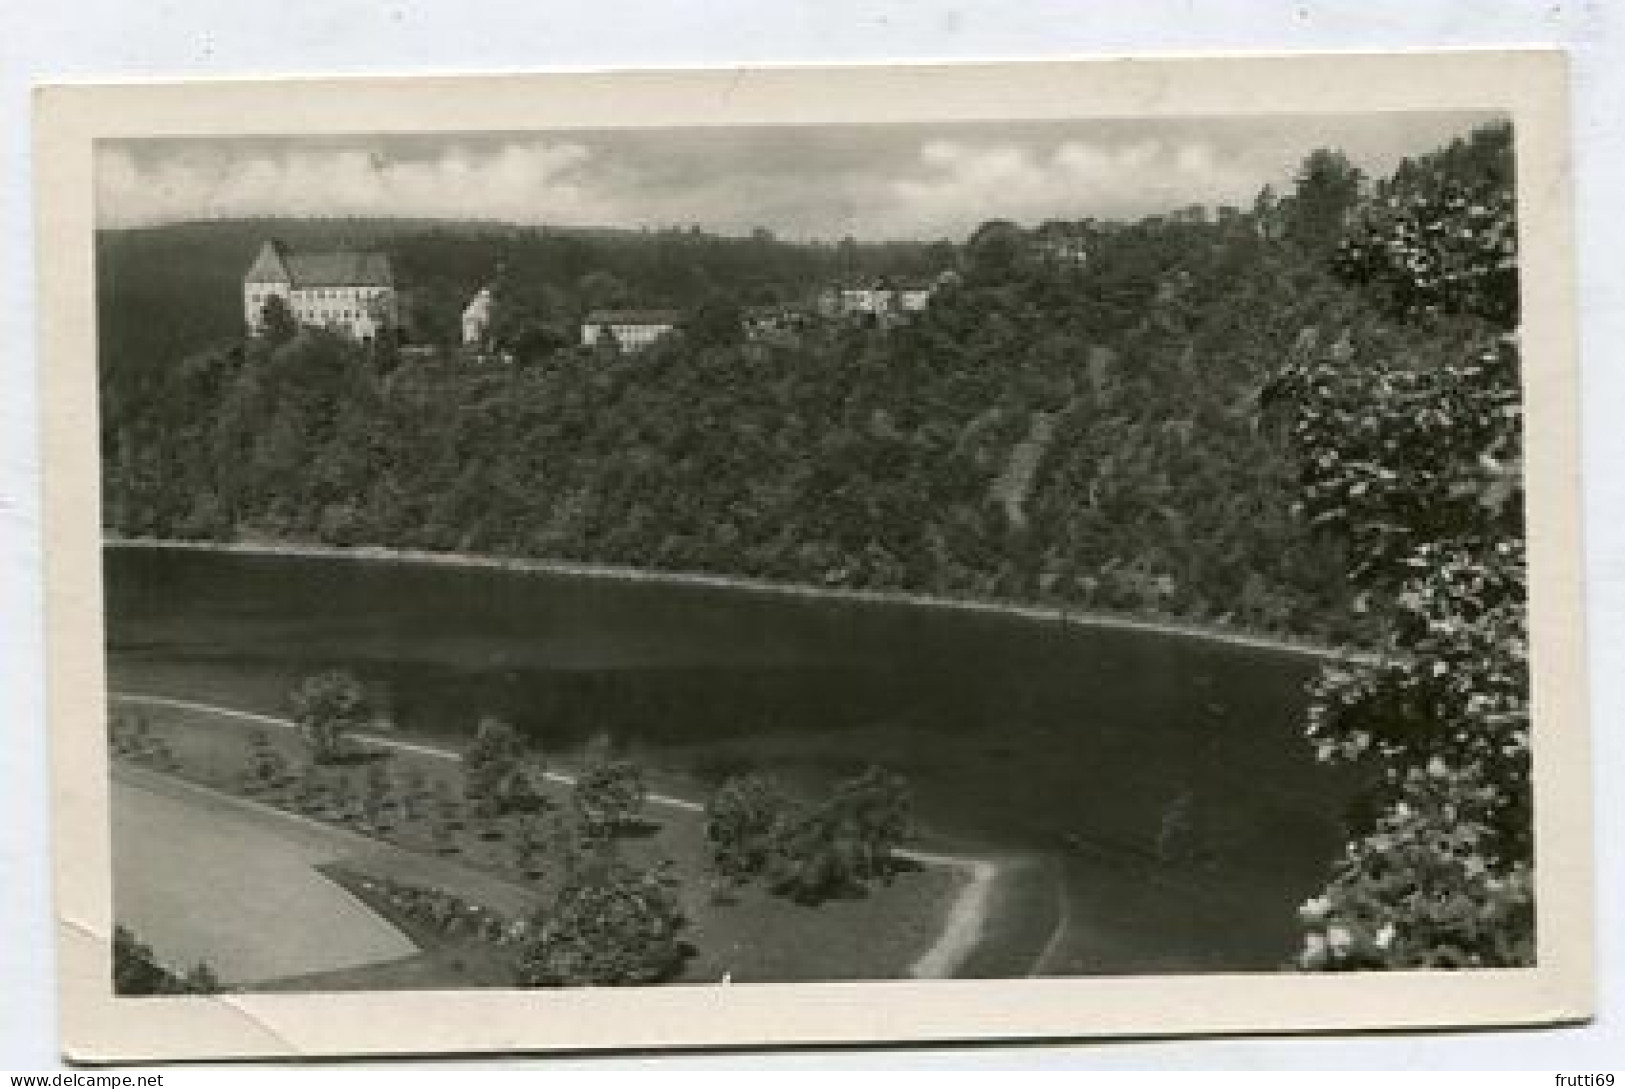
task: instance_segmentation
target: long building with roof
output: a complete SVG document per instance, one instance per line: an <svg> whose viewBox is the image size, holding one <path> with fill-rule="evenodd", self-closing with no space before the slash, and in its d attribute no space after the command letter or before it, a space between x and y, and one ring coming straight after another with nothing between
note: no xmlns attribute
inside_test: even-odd
<svg viewBox="0 0 1625 1089"><path fill-rule="evenodd" d="M243 280L245 325L256 334L264 327L266 306L273 297L281 298L298 324L331 329L358 340L374 339L381 331L399 328L402 304L388 255L365 251L297 252L275 240L264 242Z"/></svg>
<svg viewBox="0 0 1625 1089"><path fill-rule="evenodd" d="M588 313L581 324L582 344L591 346L603 339L613 339L623 351L634 352L644 349L679 326L684 318L680 311L668 310L620 310L598 309Z"/></svg>

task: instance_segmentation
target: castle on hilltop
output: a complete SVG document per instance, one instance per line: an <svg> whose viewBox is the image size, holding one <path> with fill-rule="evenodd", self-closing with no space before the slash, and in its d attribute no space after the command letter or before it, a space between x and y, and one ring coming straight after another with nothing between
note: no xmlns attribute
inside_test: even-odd
<svg viewBox="0 0 1625 1089"><path fill-rule="evenodd" d="M371 340L383 331L400 328L402 303L388 255L379 252L349 251L297 253L277 240L265 241L244 277L243 289L245 325L256 334L264 328L266 306L273 297L282 299L294 320L301 325L328 328L358 340Z"/></svg>

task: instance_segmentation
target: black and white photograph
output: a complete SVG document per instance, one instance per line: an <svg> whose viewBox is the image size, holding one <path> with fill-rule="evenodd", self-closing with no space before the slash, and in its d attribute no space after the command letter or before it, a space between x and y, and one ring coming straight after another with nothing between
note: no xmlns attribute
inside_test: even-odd
<svg viewBox="0 0 1625 1089"><path fill-rule="evenodd" d="M106 988L119 1011L175 999L425 992L446 1006L485 992L542 1004L568 994L751 994L755 985L918 983L919 990L982 981L1449 979L1454 988L1552 966L1535 770L1553 729L1583 743L1584 718L1533 725L1529 329L1519 198L1526 119L1492 94L1477 103L1331 110L1277 95L1272 110L660 122L411 127L405 116L375 130L253 126L98 135L89 148L94 414L97 560L99 760L72 773L106 779Z"/></svg>

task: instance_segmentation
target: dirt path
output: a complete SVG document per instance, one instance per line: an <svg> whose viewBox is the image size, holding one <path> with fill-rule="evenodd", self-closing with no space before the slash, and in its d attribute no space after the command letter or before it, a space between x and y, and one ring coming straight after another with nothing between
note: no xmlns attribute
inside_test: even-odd
<svg viewBox="0 0 1625 1089"><path fill-rule="evenodd" d="M923 864L955 867L965 872L967 880L951 907L942 930L933 945L911 965L910 974L915 978L951 978L968 958L980 941L988 917L988 906L993 886L1001 871L996 863L981 859L905 850L898 853Z"/></svg>
<svg viewBox="0 0 1625 1089"><path fill-rule="evenodd" d="M913 978L945 978L953 976L975 950L985 927L992 890L1003 869L998 863L986 859L903 848L896 853L901 857L922 865L950 868L959 872L965 880L949 910L942 929L934 942L909 968ZM112 702L160 707L224 716L276 729L298 729L292 720L207 703L132 692L110 692ZM369 742L390 749L447 761L457 761L460 755L451 748L375 735L366 735ZM692 800L651 791L647 801L659 806L692 813L703 812L705 806ZM576 776L551 770L544 773L548 780L573 786Z"/></svg>
<svg viewBox="0 0 1625 1089"><path fill-rule="evenodd" d="M1057 421L1062 414L1036 410L1031 416L1028 434L1012 450L1003 471L995 481L990 491L991 498L1002 507L1011 528L1024 529L1028 522L1025 507L1037 477L1037 471L1055 436Z"/></svg>

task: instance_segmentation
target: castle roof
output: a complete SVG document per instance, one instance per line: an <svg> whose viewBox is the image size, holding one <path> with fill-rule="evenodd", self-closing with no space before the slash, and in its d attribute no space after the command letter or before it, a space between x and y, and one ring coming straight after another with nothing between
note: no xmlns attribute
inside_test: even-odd
<svg viewBox="0 0 1625 1089"><path fill-rule="evenodd" d="M464 309L463 314L464 319L484 319L488 318L493 305L493 296L489 287L482 287L471 299Z"/></svg>
<svg viewBox="0 0 1625 1089"><path fill-rule="evenodd" d="M658 310L652 309L628 310L595 309L586 314L583 324L590 326L607 325L655 325L674 326L680 323L683 316L681 312L673 310Z"/></svg>
<svg viewBox="0 0 1625 1089"><path fill-rule="evenodd" d="M390 258L384 253L361 251L295 253L280 241L266 241L245 276L245 283L286 283L295 288L373 286L386 287L394 285Z"/></svg>

